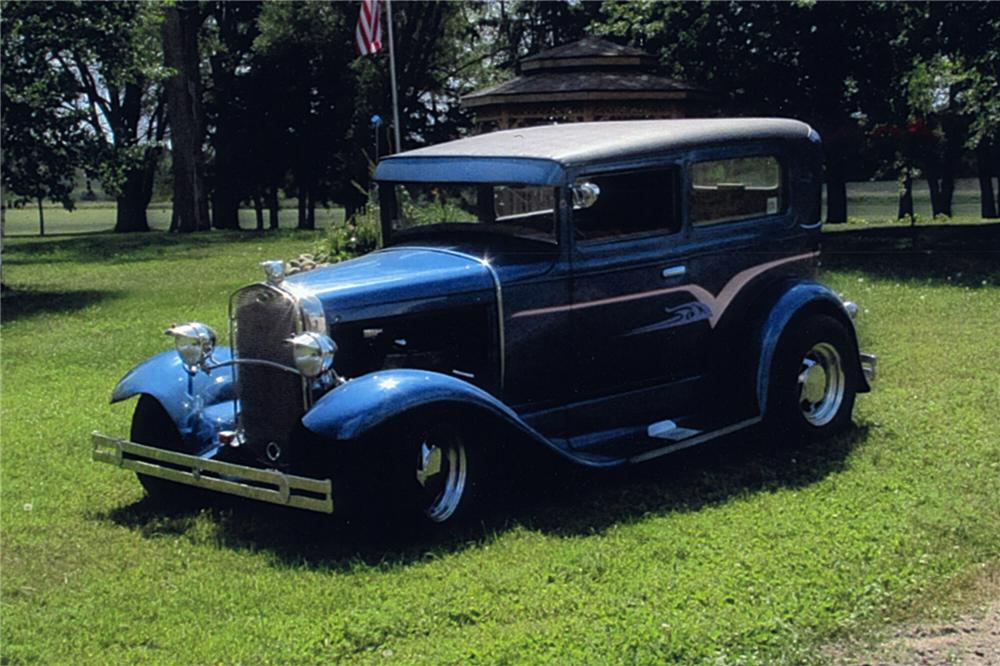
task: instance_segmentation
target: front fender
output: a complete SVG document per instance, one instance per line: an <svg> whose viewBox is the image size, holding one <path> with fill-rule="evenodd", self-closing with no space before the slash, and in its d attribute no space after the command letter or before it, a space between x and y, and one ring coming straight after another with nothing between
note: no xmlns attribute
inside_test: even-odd
<svg viewBox="0 0 1000 666"><path fill-rule="evenodd" d="M825 314L842 322L847 330L854 348L851 357L856 367L851 368L859 379L859 391L864 392L870 389L861 366L857 336L853 322L842 301L835 292L828 287L814 282L795 282L784 286L779 292L759 330L756 344L760 352L756 376L756 392L758 404L762 415L765 409L771 369L781 335L796 316L803 314Z"/></svg>
<svg viewBox="0 0 1000 666"><path fill-rule="evenodd" d="M192 376L186 371L176 351L166 351L150 358L130 370L119 382L112 393L111 403L116 403L140 394L149 394L159 401L183 433L194 429L192 415L201 414L206 408L235 400L232 366L218 369L209 374L201 371ZM226 347L218 347L213 354L214 361L223 362L231 360L231 350Z"/></svg>
<svg viewBox="0 0 1000 666"><path fill-rule="evenodd" d="M353 379L325 394L302 419L304 426L316 434L336 440L353 440L361 437L389 421L405 413L433 406L455 406L480 411L487 419L492 418L512 428L517 432L563 456L573 459L565 450L529 426L511 409L489 393L467 382L448 375L430 371L410 369L395 369L377 372Z"/></svg>

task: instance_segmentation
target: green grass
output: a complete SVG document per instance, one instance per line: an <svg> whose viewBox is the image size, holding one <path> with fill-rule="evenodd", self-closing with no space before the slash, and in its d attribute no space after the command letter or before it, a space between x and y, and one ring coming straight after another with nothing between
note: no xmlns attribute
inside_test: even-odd
<svg viewBox="0 0 1000 666"><path fill-rule="evenodd" d="M113 230L115 223L115 204L111 202L84 202L77 202L75 211L67 211L60 206L47 204L44 209L46 236L56 236L70 234L87 234ZM6 234L10 236L39 236L38 210L35 205L29 204L24 207L6 210L7 222ZM147 222L152 230L165 231L169 228L171 216L170 202L155 202L147 209ZM318 228L326 228L331 224L343 223L344 208L316 208L316 224ZM279 228L292 230L297 224L297 205L295 199L283 201L279 214ZM256 218L254 210L245 208L239 211L240 226L246 230L256 229ZM268 214L265 210L265 227L268 223Z"/></svg>
<svg viewBox="0 0 1000 666"><path fill-rule="evenodd" d="M163 325L193 318L226 331L225 300L235 287L259 277L258 260L292 256L313 246L315 235L212 234L181 238L158 234L7 241L2 337L2 620L0 647L5 663L532 663L798 663L816 660L822 645L899 617L916 600L925 604L947 599L953 583L1000 556L1000 354L1000 265L996 225L938 228L927 238L867 230L829 235L824 280L862 305L863 345L881 356L877 391L859 399L855 430L836 440L790 451L742 436L623 473L597 474L556 466L544 469L542 485L517 483L479 525L438 541L411 534L396 537L253 503L226 504L194 513L158 511L143 501L140 486L129 473L89 462L88 432L127 433L131 405L107 405L110 388L136 361L168 347Z"/></svg>

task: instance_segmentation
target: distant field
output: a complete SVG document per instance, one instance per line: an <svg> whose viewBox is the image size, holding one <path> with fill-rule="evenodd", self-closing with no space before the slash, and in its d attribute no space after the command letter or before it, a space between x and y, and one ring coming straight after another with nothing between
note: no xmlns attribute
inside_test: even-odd
<svg viewBox="0 0 1000 666"><path fill-rule="evenodd" d="M111 231L115 223L115 204L111 202L78 202L76 210L68 212L59 206L45 206L45 235L79 234ZM7 236L37 236L39 231L37 207L29 205L22 209L7 209ZM171 209L169 202L152 203L147 212L147 219L151 229L165 231L170 227ZM332 223L343 223L344 209L337 207L316 209L316 223L318 228L327 228ZM297 205L295 199L284 202L279 214L279 228L290 229L297 225ZM255 229L257 224L253 208L240 209L240 224L243 229ZM265 212L265 226L268 216Z"/></svg>
<svg viewBox="0 0 1000 666"><path fill-rule="evenodd" d="M853 183L848 184L848 212L851 224L903 224L896 220L897 200L897 184L893 181ZM75 211L69 212L57 206L47 206L45 210L46 235L55 235L109 231L113 228L115 220L115 205L110 202L79 202ZM954 201L953 223L981 222L978 182L973 179L958 180ZM34 206L7 211L7 236L38 235L38 213ZM917 181L914 185L915 210L920 222L930 222L931 210L926 181ZM147 213L151 228L164 231L170 226L170 202L158 202L151 205ZM317 227L326 229L330 224L343 222L343 208L317 209ZM298 220L295 199L284 202L279 218L281 228L294 228ZM252 230L257 225L253 209L242 209L240 213L241 227Z"/></svg>
<svg viewBox="0 0 1000 666"><path fill-rule="evenodd" d="M896 219L898 203L898 187L895 181L848 183L848 215L852 224L906 224ZM978 181L974 179L957 180L953 203L953 216L951 221L957 223L980 222L980 195ZM915 214L918 218L918 224L928 222L932 220L930 199L926 181L915 181L913 190Z"/></svg>

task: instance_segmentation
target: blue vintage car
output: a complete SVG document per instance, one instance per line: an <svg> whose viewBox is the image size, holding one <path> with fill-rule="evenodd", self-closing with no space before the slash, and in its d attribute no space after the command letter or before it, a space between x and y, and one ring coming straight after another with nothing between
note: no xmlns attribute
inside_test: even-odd
<svg viewBox="0 0 1000 666"><path fill-rule="evenodd" d="M177 346L130 370L113 391L112 403L139 396L129 440L94 434L94 459L134 470L149 494L173 501L191 486L325 513L349 504L378 504L432 523L450 523L469 510L484 482L520 457L506 453L518 446L541 447L582 466L609 467L642 462L761 424L784 440L825 437L849 424L856 393L869 391L876 358L860 352L852 319L855 307L815 280L819 244L822 161L819 135L804 123L785 119L711 119L585 123L502 131L402 153L381 161L376 171L384 247L360 258L288 276L281 261L265 262L266 281L240 289L230 297L230 347L218 346L213 330L194 322L170 328Z"/></svg>

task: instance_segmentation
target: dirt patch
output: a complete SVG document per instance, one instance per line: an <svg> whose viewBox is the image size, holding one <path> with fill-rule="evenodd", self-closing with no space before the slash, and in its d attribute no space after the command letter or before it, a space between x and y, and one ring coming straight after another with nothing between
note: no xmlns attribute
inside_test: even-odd
<svg viewBox="0 0 1000 666"><path fill-rule="evenodd" d="M989 606L986 613L964 616L953 622L913 626L903 630L897 630L887 642L875 650L876 654L866 659L841 663L867 664L873 666L947 666L958 664L969 666L1000 666L1000 601Z"/></svg>
<svg viewBox="0 0 1000 666"><path fill-rule="evenodd" d="M965 666L1000 666L1000 574L995 567L990 567L983 576L958 593L959 606L970 608L969 602L975 600L972 609L946 621L938 620L905 623L881 635L881 639L873 643L847 643L829 648L826 653L837 666L949 666L957 664Z"/></svg>

